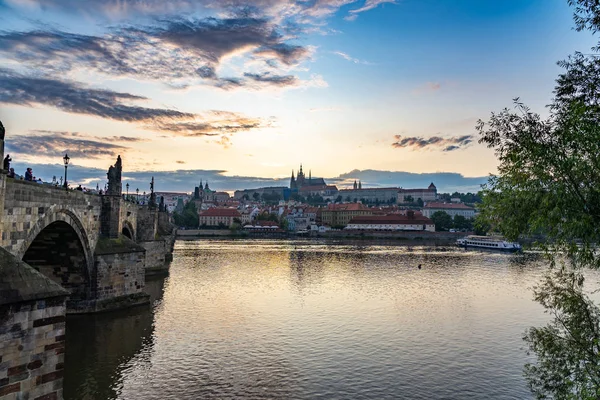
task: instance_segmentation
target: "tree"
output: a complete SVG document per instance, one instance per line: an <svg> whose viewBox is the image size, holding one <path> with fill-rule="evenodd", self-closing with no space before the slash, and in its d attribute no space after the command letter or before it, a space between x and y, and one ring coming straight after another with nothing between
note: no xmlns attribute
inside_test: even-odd
<svg viewBox="0 0 600 400"><path fill-rule="evenodd" d="M454 228L461 230L468 230L472 229L472 221L461 215L455 215L453 219L453 224Z"/></svg>
<svg viewBox="0 0 600 400"><path fill-rule="evenodd" d="M422 199L420 198L417 199L417 204L419 207L423 207L424 205L424 203Z"/></svg>
<svg viewBox="0 0 600 400"><path fill-rule="evenodd" d="M187 228L197 228L199 224L199 217L194 201L190 201L185 204L183 209L181 213L174 212L173 217L175 224L179 226L183 226Z"/></svg>
<svg viewBox="0 0 600 400"><path fill-rule="evenodd" d="M404 196L404 202L411 203L415 202L414 201L414 198L410 195L406 195L408 196Z"/></svg>
<svg viewBox="0 0 600 400"><path fill-rule="evenodd" d="M431 216L431 220L434 222L436 231L446 231L453 227L453 221L450 215L443 211L437 211Z"/></svg>
<svg viewBox="0 0 600 400"><path fill-rule="evenodd" d="M342 196L340 195L339 194L335 200L335 203L341 203L342 201Z"/></svg>
<svg viewBox="0 0 600 400"><path fill-rule="evenodd" d="M584 294L583 268L600 268L600 256L594 246L600 242L600 175L600 58L577 53L558 64L565 70L558 77L548 116L545 120L515 99L515 110L506 110L492 114L488 122L479 121L477 128L481 136L480 141L494 149L500 162L498 175L490 178L483 191L482 218L512 241L523 235L544 235L551 246L541 244L550 262L550 269L543 281L534 291L535 297L553 317L547 326L530 328L523 337L537 357L536 362L525 366L525 375L531 390L538 398L573 399L600 399L600 308ZM569 4L575 6L575 21L577 30L590 29L595 33L600 30L600 8L596 0L568 0Z"/></svg>
<svg viewBox="0 0 600 400"><path fill-rule="evenodd" d="M258 201L260 197L260 194L258 192L254 192L252 196L255 201Z"/></svg>
<svg viewBox="0 0 600 400"><path fill-rule="evenodd" d="M491 227L491 226L485 218L480 214L478 214L475 218L473 222L473 229L476 235L486 236L489 231L490 231Z"/></svg>

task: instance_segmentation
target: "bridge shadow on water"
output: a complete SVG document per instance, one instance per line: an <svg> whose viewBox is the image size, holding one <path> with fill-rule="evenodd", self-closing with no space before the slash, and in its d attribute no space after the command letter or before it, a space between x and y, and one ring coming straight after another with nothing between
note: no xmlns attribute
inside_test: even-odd
<svg viewBox="0 0 600 400"><path fill-rule="evenodd" d="M123 371L127 370L129 362L143 350L152 349L154 328L154 307L162 298L165 278L147 279L145 290L151 297L150 305L143 305L128 309L99 314L71 315L67 316L64 391L64 400L105 400L118 398L123 382Z"/></svg>

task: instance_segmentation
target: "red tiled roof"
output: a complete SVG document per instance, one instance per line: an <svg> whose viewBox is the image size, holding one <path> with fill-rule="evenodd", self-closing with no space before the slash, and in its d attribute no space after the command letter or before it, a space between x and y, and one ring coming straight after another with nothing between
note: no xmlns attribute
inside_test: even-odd
<svg viewBox="0 0 600 400"><path fill-rule="evenodd" d="M238 210L230 208L211 208L209 209L204 211L200 213L200 216L223 217L240 217L241 215Z"/></svg>
<svg viewBox="0 0 600 400"><path fill-rule="evenodd" d="M258 220L260 221L256 221L255 224L257 226L265 227L272 226L278 227L279 226L276 222L272 221L267 221L261 220L263 221Z"/></svg>
<svg viewBox="0 0 600 400"><path fill-rule="evenodd" d="M433 202L428 202L424 207L424 208L431 209L459 209L470 210L474 210L474 208L467 206L464 204L449 203Z"/></svg>

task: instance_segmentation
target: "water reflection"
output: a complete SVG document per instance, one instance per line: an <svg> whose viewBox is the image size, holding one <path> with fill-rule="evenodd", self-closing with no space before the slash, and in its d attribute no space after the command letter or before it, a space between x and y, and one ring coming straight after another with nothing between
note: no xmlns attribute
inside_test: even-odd
<svg viewBox="0 0 600 400"><path fill-rule="evenodd" d="M100 314L71 316L67 317L64 390L64 398L68 400L115 399L121 391L123 378L127 361L131 359L143 349L152 348L153 320L152 305L146 305L120 311ZM146 282L146 292L150 294L152 304L161 299L165 279L159 279Z"/></svg>
<svg viewBox="0 0 600 400"><path fill-rule="evenodd" d="M527 360L521 336L526 327L543 323L547 318L540 306L532 301L530 289L542 275L544 263L535 257L487 252L476 252L447 247L393 246L376 242L349 242L257 240L252 241L209 240L177 242L169 279L146 285L154 300L154 308L136 309L126 313L83 317L68 322L66 398L101 399L134 399L312 398L519 399L531 398L522 376L522 366Z"/></svg>

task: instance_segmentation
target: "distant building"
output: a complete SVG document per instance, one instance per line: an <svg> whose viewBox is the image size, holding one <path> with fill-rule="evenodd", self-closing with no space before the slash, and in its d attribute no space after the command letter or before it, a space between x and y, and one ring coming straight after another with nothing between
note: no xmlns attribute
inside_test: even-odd
<svg viewBox="0 0 600 400"><path fill-rule="evenodd" d="M370 209L363 204L359 203L348 203L344 204L330 204L321 210L321 220L322 224L331 226L332 227L345 227L352 218L360 216L368 216L373 215L373 209Z"/></svg>
<svg viewBox="0 0 600 400"><path fill-rule="evenodd" d="M423 215L429 218L437 211L443 211L453 217L456 215L460 215L466 218L473 218L475 215L475 209L464 204L448 203L431 202L425 204L423 208Z"/></svg>
<svg viewBox="0 0 600 400"><path fill-rule="evenodd" d="M215 202L215 192L209 188L208 180L203 187L202 180L201 179L199 186L194 188L193 201L201 203L206 203L210 202L211 203Z"/></svg>
<svg viewBox="0 0 600 400"><path fill-rule="evenodd" d="M400 188L397 195L399 203L407 203L416 202L420 199L424 202L429 202L437 200L437 190L436 186L432 182L427 189L406 189Z"/></svg>
<svg viewBox="0 0 600 400"><path fill-rule="evenodd" d="M364 230L387 231L426 231L435 232L435 225L432 220L421 215L417 215L410 211L405 215L396 214L384 215L360 216L351 219L345 229L350 230Z"/></svg>
<svg viewBox="0 0 600 400"><path fill-rule="evenodd" d="M241 221L241 215L236 209L226 208L214 208L210 208L204 211L199 214L199 225L214 226L225 225L223 226L229 227L233 225L235 217Z"/></svg>
<svg viewBox="0 0 600 400"><path fill-rule="evenodd" d="M308 186L303 186L298 190L298 194L304 197L313 196L320 196L324 198L322 199L329 200L334 200L338 195L338 188L334 185L312 185Z"/></svg>
<svg viewBox="0 0 600 400"><path fill-rule="evenodd" d="M251 201L255 200L259 201L266 197L275 201L274 199L281 200L289 200L290 190L286 187L263 187L263 188L236 190L234 193L234 199L239 200L247 199Z"/></svg>
<svg viewBox="0 0 600 400"><path fill-rule="evenodd" d="M182 213L183 209L184 203L189 201L191 197L188 193L172 192L155 192L157 199L164 198L164 203L167 208L167 211L172 212L176 210L179 200L181 200L181 208L177 211Z"/></svg>
<svg viewBox="0 0 600 400"><path fill-rule="evenodd" d="M370 203L396 203L398 199L398 188L389 187L387 188L362 188L362 185L359 181L358 185L355 181L353 189L342 189L337 193L342 196L342 201L360 201Z"/></svg>
<svg viewBox="0 0 600 400"><path fill-rule="evenodd" d="M292 174L290 180L290 188L292 191L301 189L308 186L315 187L323 187L327 186L323 178L312 178L310 170L308 179L305 176L302 165L301 164L299 169L298 174L296 178L294 176L294 172L292 169Z"/></svg>
<svg viewBox="0 0 600 400"><path fill-rule="evenodd" d="M231 197L230 197L229 193L220 191L222 192L214 192L214 193L213 197L215 202L220 204L229 201Z"/></svg>

